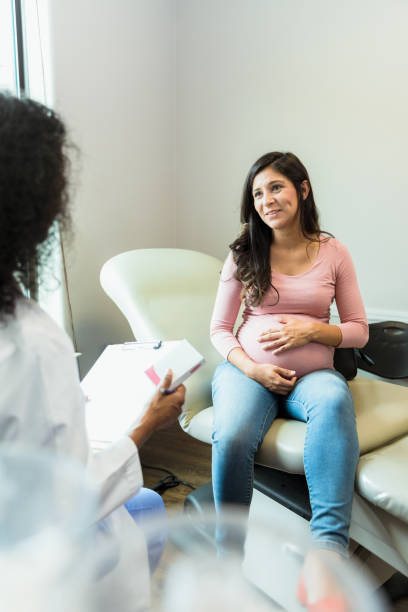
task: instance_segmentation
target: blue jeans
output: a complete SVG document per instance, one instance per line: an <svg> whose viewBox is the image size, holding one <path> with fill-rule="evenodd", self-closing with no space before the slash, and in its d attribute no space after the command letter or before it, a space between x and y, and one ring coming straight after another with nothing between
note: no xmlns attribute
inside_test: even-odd
<svg viewBox="0 0 408 612"><path fill-rule="evenodd" d="M160 495L151 489L145 488L141 488L138 494L128 500L124 505L134 520L141 528L144 532L145 523L149 530L146 534L148 556L149 560L150 572L153 573L159 562L167 540L167 515L164 503ZM158 520L155 530L149 529L149 520L151 519Z"/></svg>
<svg viewBox="0 0 408 612"><path fill-rule="evenodd" d="M144 534L146 541L150 572L152 574L156 568L159 562L167 541L167 515L164 503L160 495L151 489L141 488L139 492L127 501L124 505L126 509L134 520L140 527ZM99 521L95 526L95 537L104 539L107 538L110 542L109 556L101 557L100 567L96 570L98 579L101 578L114 569L119 560L120 554L120 547L115 537L108 517ZM149 525L150 519L159 520L154 530Z"/></svg>
<svg viewBox="0 0 408 612"><path fill-rule="evenodd" d="M277 395L244 374L229 362L224 362L217 367L213 380L214 424L212 454L212 472L214 497L217 514L225 504L238 504L249 508L253 487L254 456L262 443L264 436L278 414L296 419L307 423L304 450L304 468L309 491L312 514L310 527L315 546L331 549L347 555L349 528L356 467L359 457L359 448L352 395L343 376L334 370L325 369L308 374L298 380L293 390L286 396Z"/></svg>

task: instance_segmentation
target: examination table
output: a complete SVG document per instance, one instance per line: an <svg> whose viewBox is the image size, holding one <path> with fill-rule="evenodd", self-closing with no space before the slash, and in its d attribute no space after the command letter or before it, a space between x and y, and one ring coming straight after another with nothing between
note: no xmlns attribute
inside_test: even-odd
<svg viewBox="0 0 408 612"><path fill-rule="evenodd" d="M349 382L354 399L361 455L357 470L350 532L352 553L370 569L379 587L397 571L408 577L408 388L403 386L363 376L358 376ZM278 418L270 428L256 457L253 505L261 504L271 518L271 526L275 516L307 531L311 514L303 464L303 451L306 423ZM186 431L200 440L211 443L212 419L212 406L193 414L191 403L189 413L184 415L183 426ZM200 511L200 507L212 502L211 484L193 492L187 497L185 508L187 512Z"/></svg>

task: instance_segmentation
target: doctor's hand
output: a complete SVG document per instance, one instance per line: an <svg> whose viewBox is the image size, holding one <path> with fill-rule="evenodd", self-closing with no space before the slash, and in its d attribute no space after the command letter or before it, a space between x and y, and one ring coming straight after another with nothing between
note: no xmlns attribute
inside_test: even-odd
<svg viewBox="0 0 408 612"><path fill-rule="evenodd" d="M185 400L185 385L178 386L173 392L167 392L171 385L172 381L172 373L170 369L164 378L161 382L146 411L139 425L133 431L130 436L138 448L155 432L168 427L175 423L181 413L182 406Z"/></svg>
<svg viewBox="0 0 408 612"><path fill-rule="evenodd" d="M256 364L254 368L252 378L253 378L269 390L280 395L287 395L293 388L297 379L295 371L286 369L281 367L270 364Z"/></svg>
<svg viewBox="0 0 408 612"><path fill-rule="evenodd" d="M264 332L257 338L258 342L263 343L264 350L271 350L275 355L286 350L305 345L311 341L312 327L310 322L304 321L291 317L282 316L277 320L283 325L278 329L271 329Z"/></svg>

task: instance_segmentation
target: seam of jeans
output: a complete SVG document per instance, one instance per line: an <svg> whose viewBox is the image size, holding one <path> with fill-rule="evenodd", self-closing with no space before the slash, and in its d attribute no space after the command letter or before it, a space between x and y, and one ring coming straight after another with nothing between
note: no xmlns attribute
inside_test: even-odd
<svg viewBox="0 0 408 612"><path fill-rule="evenodd" d="M306 415L306 425L307 423L304 446L304 469L308 487L310 503L312 504L312 499L314 495L313 487L311 482L307 459L310 447L310 409L311 405L310 402L304 402L298 399L287 399L287 405L301 406L304 410ZM331 544L336 547L340 547L345 551L347 551L343 544L338 541L325 538L320 538L315 542L325 542L329 545ZM351 399L352 408L354 409L353 397L347 382L345 386L348 393L348 399ZM312 522L313 520L313 508L312 510ZM354 420L355 418L355 410L353 410L354 414ZM342 379L341 375L339 378Z"/></svg>
<svg viewBox="0 0 408 612"><path fill-rule="evenodd" d="M259 448L260 440L263 432L265 428L266 421L269 414L274 403L273 398L270 404L265 413L264 420L259 429L259 432L257 438L257 443L255 453ZM247 489L246 494L246 500L249 505L252 496L253 488L254 462L253 462L250 479L249 480Z"/></svg>
<svg viewBox="0 0 408 612"><path fill-rule="evenodd" d="M309 493L309 499L311 503L312 490L309 481L309 477L308 473L309 471L307 467L306 456L307 452L306 447L307 449L309 428L310 427L306 427L305 438L304 442L303 455L303 461L306 479L308 487ZM312 519L313 517L313 509L312 511Z"/></svg>
<svg viewBox="0 0 408 612"><path fill-rule="evenodd" d="M309 481L309 471L307 468L307 462L305 461L306 453L306 448L308 445L308 435L311 428L307 427L306 431L304 447L304 466L305 474L309 491L309 500L312 505L312 500L313 490L310 482ZM315 540L316 542L320 541L329 543L332 542L341 547L347 551L348 544L349 540L350 518L349 516L347 536L341 536L341 540L342 539L346 538L347 544L346 548L342 543L336 541L329 538L320 538ZM347 503L351 504L352 500L353 492L351 494L351 499ZM313 507L312 510L312 517L311 521L313 521ZM351 513L351 507L350 509L350 515ZM313 538L313 531L312 536Z"/></svg>
<svg viewBox="0 0 408 612"><path fill-rule="evenodd" d="M259 449L260 441L263 432L263 437L265 436L266 432L264 431L267 418L268 417L272 407L274 403L273 399L268 408L265 412L264 420L260 428L257 439L257 450Z"/></svg>

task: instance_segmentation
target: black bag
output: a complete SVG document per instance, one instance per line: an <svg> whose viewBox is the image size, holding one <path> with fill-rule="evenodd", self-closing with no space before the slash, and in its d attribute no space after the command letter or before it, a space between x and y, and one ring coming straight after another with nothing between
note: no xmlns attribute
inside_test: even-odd
<svg viewBox="0 0 408 612"><path fill-rule="evenodd" d="M362 351L357 351L357 367L382 377L392 379L408 377L408 324L400 322L390 321L369 324L369 340Z"/></svg>
<svg viewBox="0 0 408 612"><path fill-rule="evenodd" d="M344 376L346 380L352 380L356 376L357 372L357 361L356 352L354 348L335 348L334 353L334 368L338 371Z"/></svg>

